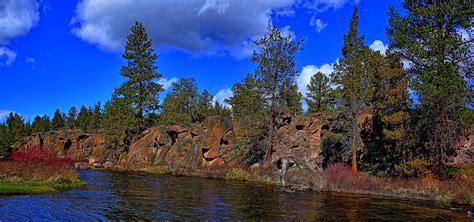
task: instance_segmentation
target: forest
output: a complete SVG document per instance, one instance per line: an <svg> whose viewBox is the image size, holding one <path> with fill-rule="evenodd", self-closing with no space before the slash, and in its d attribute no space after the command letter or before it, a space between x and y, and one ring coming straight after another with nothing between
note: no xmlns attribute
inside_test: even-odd
<svg viewBox="0 0 474 222"><path fill-rule="evenodd" d="M406 177L414 177L430 172L440 177L450 177L458 169L449 162L457 154L460 143L472 133L474 128L473 91L473 22L474 8L471 1L414 1L406 0L401 4L406 12L401 13L392 8L388 9L389 19L386 33L390 48L385 52L375 51L364 44L364 35L358 31L358 10L355 6L344 40L340 57L331 74L314 73L307 88L307 95L302 95L298 92L295 79L299 74L295 62L295 55L304 48L304 40L295 40L291 35L285 36L278 27L268 23L266 35L254 42L257 47L250 59L256 66L255 70L232 87L233 96L225 100L228 105L213 101L213 97L208 90L199 90L195 78L182 78L173 84L169 93L160 101L165 88L157 81L162 77L156 64L158 57L147 34L146 28L138 20L131 28L122 56L126 63L121 66L120 74L127 80L116 88L110 99L104 104L98 103L93 106L71 107L67 112L57 109L51 119L48 115L37 116L31 121L27 121L19 114L11 113L4 123L0 123L0 158L5 158L16 149L15 145L28 135L61 130L76 130L86 134L103 133L106 137L108 149L126 153L130 144L144 129L158 125L188 125L202 121L208 116L217 115L228 116L239 123L245 133L238 143L247 148L245 165L271 162L275 127L275 119L282 115L300 116L316 113L324 119L321 143L324 156L324 167L331 163L342 163L351 166L353 175L360 171L375 175ZM361 122L361 116L368 116L370 120ZM268 142L264 145L258 143L263 137ZM308 106L307 110L303 110L303 100ZM369 123L371 130L366 130Z"/></svg>

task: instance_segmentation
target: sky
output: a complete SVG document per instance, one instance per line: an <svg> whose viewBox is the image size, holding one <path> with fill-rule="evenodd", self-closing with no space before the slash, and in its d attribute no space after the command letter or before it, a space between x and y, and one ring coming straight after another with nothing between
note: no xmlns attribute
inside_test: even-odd
<svg viewBox="0 0 474 222"><path fill-rule="evenodd" d="M280 29L284 35L292 34L295 40L304 40L303 50L296 54L296 68L300 74L296 81L300 92L304 95L311 76L318 71L329 74L341 53L344 33L348 30L349 22L354 6L359 7L359 31L364 37L365 44L384 53L388 45L385 30L388 24L387 8L392 4L399 12L401 0L122 0L0 0L0 122L5 120L9 112L19 113L27 120L32 120L37 115L52 115L57 107L64 113L72 106L91 106L99 101L103 104L110 98L115 88L126 80L119 74L120 67L126 63L122 56L124 43L131 27L135 21L141 21L147 29L157 55L157 72L162 74L160 81L168 92L172 82L182 77L194 77L200 90L207 89L220 101L232 95L230 88L257 67L249 59L255 47L253 41L263 36L269 21Z"/></svg>

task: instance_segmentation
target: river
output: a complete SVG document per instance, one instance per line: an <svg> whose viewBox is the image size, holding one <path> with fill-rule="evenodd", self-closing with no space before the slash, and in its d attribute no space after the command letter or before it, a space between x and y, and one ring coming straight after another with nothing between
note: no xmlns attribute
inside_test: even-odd
<svg viewBox="0 0 474 222"><path fill-rule="evenodd" d="M287 192L278 187L243 182L172 176L130 173L116 173L88 170L80 170L80 176L88 184L85 188L55 193L32 195L8 196L0 197L0 221L59 220L75 221L158 220L162 219L179 220L208 220L212 221L229 220L267 220L271 221L280 220L286 221L291 220L363 221L370 220L391 220L470 221L467 207L459 208L447 207L427 201L400 200L382 197L328 193L304 192Z"/></svg>

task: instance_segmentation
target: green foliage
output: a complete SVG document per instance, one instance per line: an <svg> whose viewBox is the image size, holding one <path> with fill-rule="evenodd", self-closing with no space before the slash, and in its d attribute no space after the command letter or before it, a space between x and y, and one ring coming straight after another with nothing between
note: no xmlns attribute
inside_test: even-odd
<svg viewBox="0 0 474 222"><path fill-rule="evenodd" d="M77 111L75 107L73 107L75 106L71 107L68 113L67 124L67 128L70 129L74 130L76 129L77 121Z"/></svg>
<svg viewBox="0 0 474 222"><path fill-rule="evenodd" d="M397 13L392 6L389 11L390 18L387 30L390 46L406 60L410 63L409 73L412 77L411 88L416 91L420 104L416 107L426 113L427 141L423 141L431 150L431 159L435 165L437 173L441 173L444 157L454 154L455 143L465 128L465 124L460 118L468 103L472 108L472 69L474 64L472 58L473 41L472 30L473 26L472 19L474 12L471 1L456 0L450 1L404 0L401 6L408 12L403 16ZM470 36L466 39L461 36L463 32Z"/></svg>
<svg viewBox="0 0 474 222"><path fill-rule="evenodd" d="M51 123L52 130L56 130L55 131L64 129L66 125L66 122L65 115L61 113L59 109L56 109L52 120Z"/></svg>
<svg viewBox="0 0 474 222"><path fill-rule="evenodd" d="M177 124L188 125L192 123L201 122L208 116L213 115L217 115L230 116L229 108L222 107L220 103L216 102L214 106L212 103L213 97L206 89L200 95L194 78L180 78L177 82L173 82L171 92L167 94L164 101L162 110L160 114L159 121L160 124L169 125Z"/></svg>
<svg viewBox="0 0 474 222"><path fill-rule="evenodd" d="M208 108L204 107L208 105L205 98L200 99L196 83L194 78L180 78L178 82L173 82L171 92L166 95L163 105L163 108L160 114L160 123L169 125L178 124L188 125L194 122L201 121L202 114L198 113L198 109L207 109L203 111L207 112ZM198 108L198 102L201 102L200 106Z"/></svg>
<svg viewBox="0 0 474 222"><path fill-rule="evenodd" d="M330 85L330 79L322 73L318 72L310 78L310 82L307 87L307 93L305 99L308 105L308 113L319 113L323 111L326 111L332 108L333 98L333 91Z"/></svg>
<svg viewBox="0 0 474 222"><path fill-rule="evenodd" d="M294 114L301 111L301 95L296 91L295 78L298 74L295 68L295 53L302 49L303 40L296 42L292 41L292 35L283 36L280 30L269 22L267 28L267 33L259 40L254 42L261 49L258 51L254 51L251 61L257 64L254 77L259 88L265 100L265 108L273 113L280 111L288 111Z"/></svg>
<svg viewBox="0 0 474 222"><path fill-rule="evenodd" d="M352 156L352 166L354 173L356 170L356 152L362 148L362 141L360 137L360 127L357 121L358 117L367 109L367 104L370 98L372 90L371 80L372 76L368 66L368 55L370 51L368 47L363 42L363 37L359 37L358 30L358 10L354 7L353 15L350 22L349 30L344 36L344 43L342 49L342 57L335 66L332 76L334 82L339 86L336 90L340 104L337 105L341 108L341 113L345 116L345 120L349 122L345 125L350 128L349 133L349 144L351 144Z"/></svg>
<svg viewBox="0 0 474 222"><path fill-rule="evenodd" d="M91 132L91 117L92 115L88 109L83 105L82 105L77 118L77 125L80 130L85 133Z"/></svg>
<svg viewBox="0 0 474 222"><path fill-rule="evenodd" d="M51 122L48 116L46 115L42 115L44 116L37 116L35 117L31 126L32 130L32 133L42 133L50 131L51 127Z"/></svg>
<svg viewBox="0 0 474 222"><path fill-rule="evenodd" d="M426 169L428 169L429 163L426 159L420 158L415 158L415 159L399 163L399 164L395 165L395 170L397 174L401 176L412 177L419 176L429 171Z"/></svg>
<svg viewBox="0 0 474 222"><path fill-rule="evenodd" d="M103 127L106 134L107 143L106 146L110 149L121 151L125 151L130 141L130 136L135 133L136 126L139 121L136 115L134 115L132 105L128 103L125 99L121 98L113 98L105 104L105 107L103 119Z"/></svg>
<svg viewBox="0 0 474 222"><path fill-rule="evenodd" d="M120 103L130 104L131 110L126 110L131 112L136 116L137 122L136 128L139 132L146 127L145 122L146 115L151 112L155 112L159 107L159 93L164 90L162 85L156 82L162 75L156 72L156 60L158 57L152 47L152 43L147 34L146 30L141 23L137 21L132 27L125 46L125 51L122 56L123 58L127 60L127 65L121 67L120 74L126 78L126 82L120 85L115 91L113 97L121 98L124 100Z"/></svg>
<svg viewBox="0 0 474 222"><path fill-rule="evenodd" d="M99 101L94 107L92 111L88 111L91 113L90 120L90 125L91 131L95 133L99 132L102 127L102 111L101 104Z"/></svg>

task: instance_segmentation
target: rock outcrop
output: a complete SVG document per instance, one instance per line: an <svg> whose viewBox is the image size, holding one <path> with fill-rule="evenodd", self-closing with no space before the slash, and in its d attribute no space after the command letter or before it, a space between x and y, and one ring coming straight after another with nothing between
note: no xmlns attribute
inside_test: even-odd
<svg viewBox="0 0 474 222"><path fill-rule="evenodd" d="M155 166L166 166L171 168L210 169L239 166L241 164L242 147L238 146L232 118L217 116L209 116L202 123L189 126L182 126L178 125L153 127L142 132L130 145L127 153L120 155L119 160L113 163L117 165L140 167ZM320 154L321 122L317 114L305 117L280 116L276 122L275 142L272 162L276 170L282 168L282 164L287 165L284 170L293 167L303 167L318 168ZM76 165L81 168L86 164L95 168L112 168L112 160L108 159L105 143L105 136L101 134L82 134L77 131L58 131L32 135L24 139L23 147L41 146L52 150L60 155L67 156L79 161Z"/></svg>

